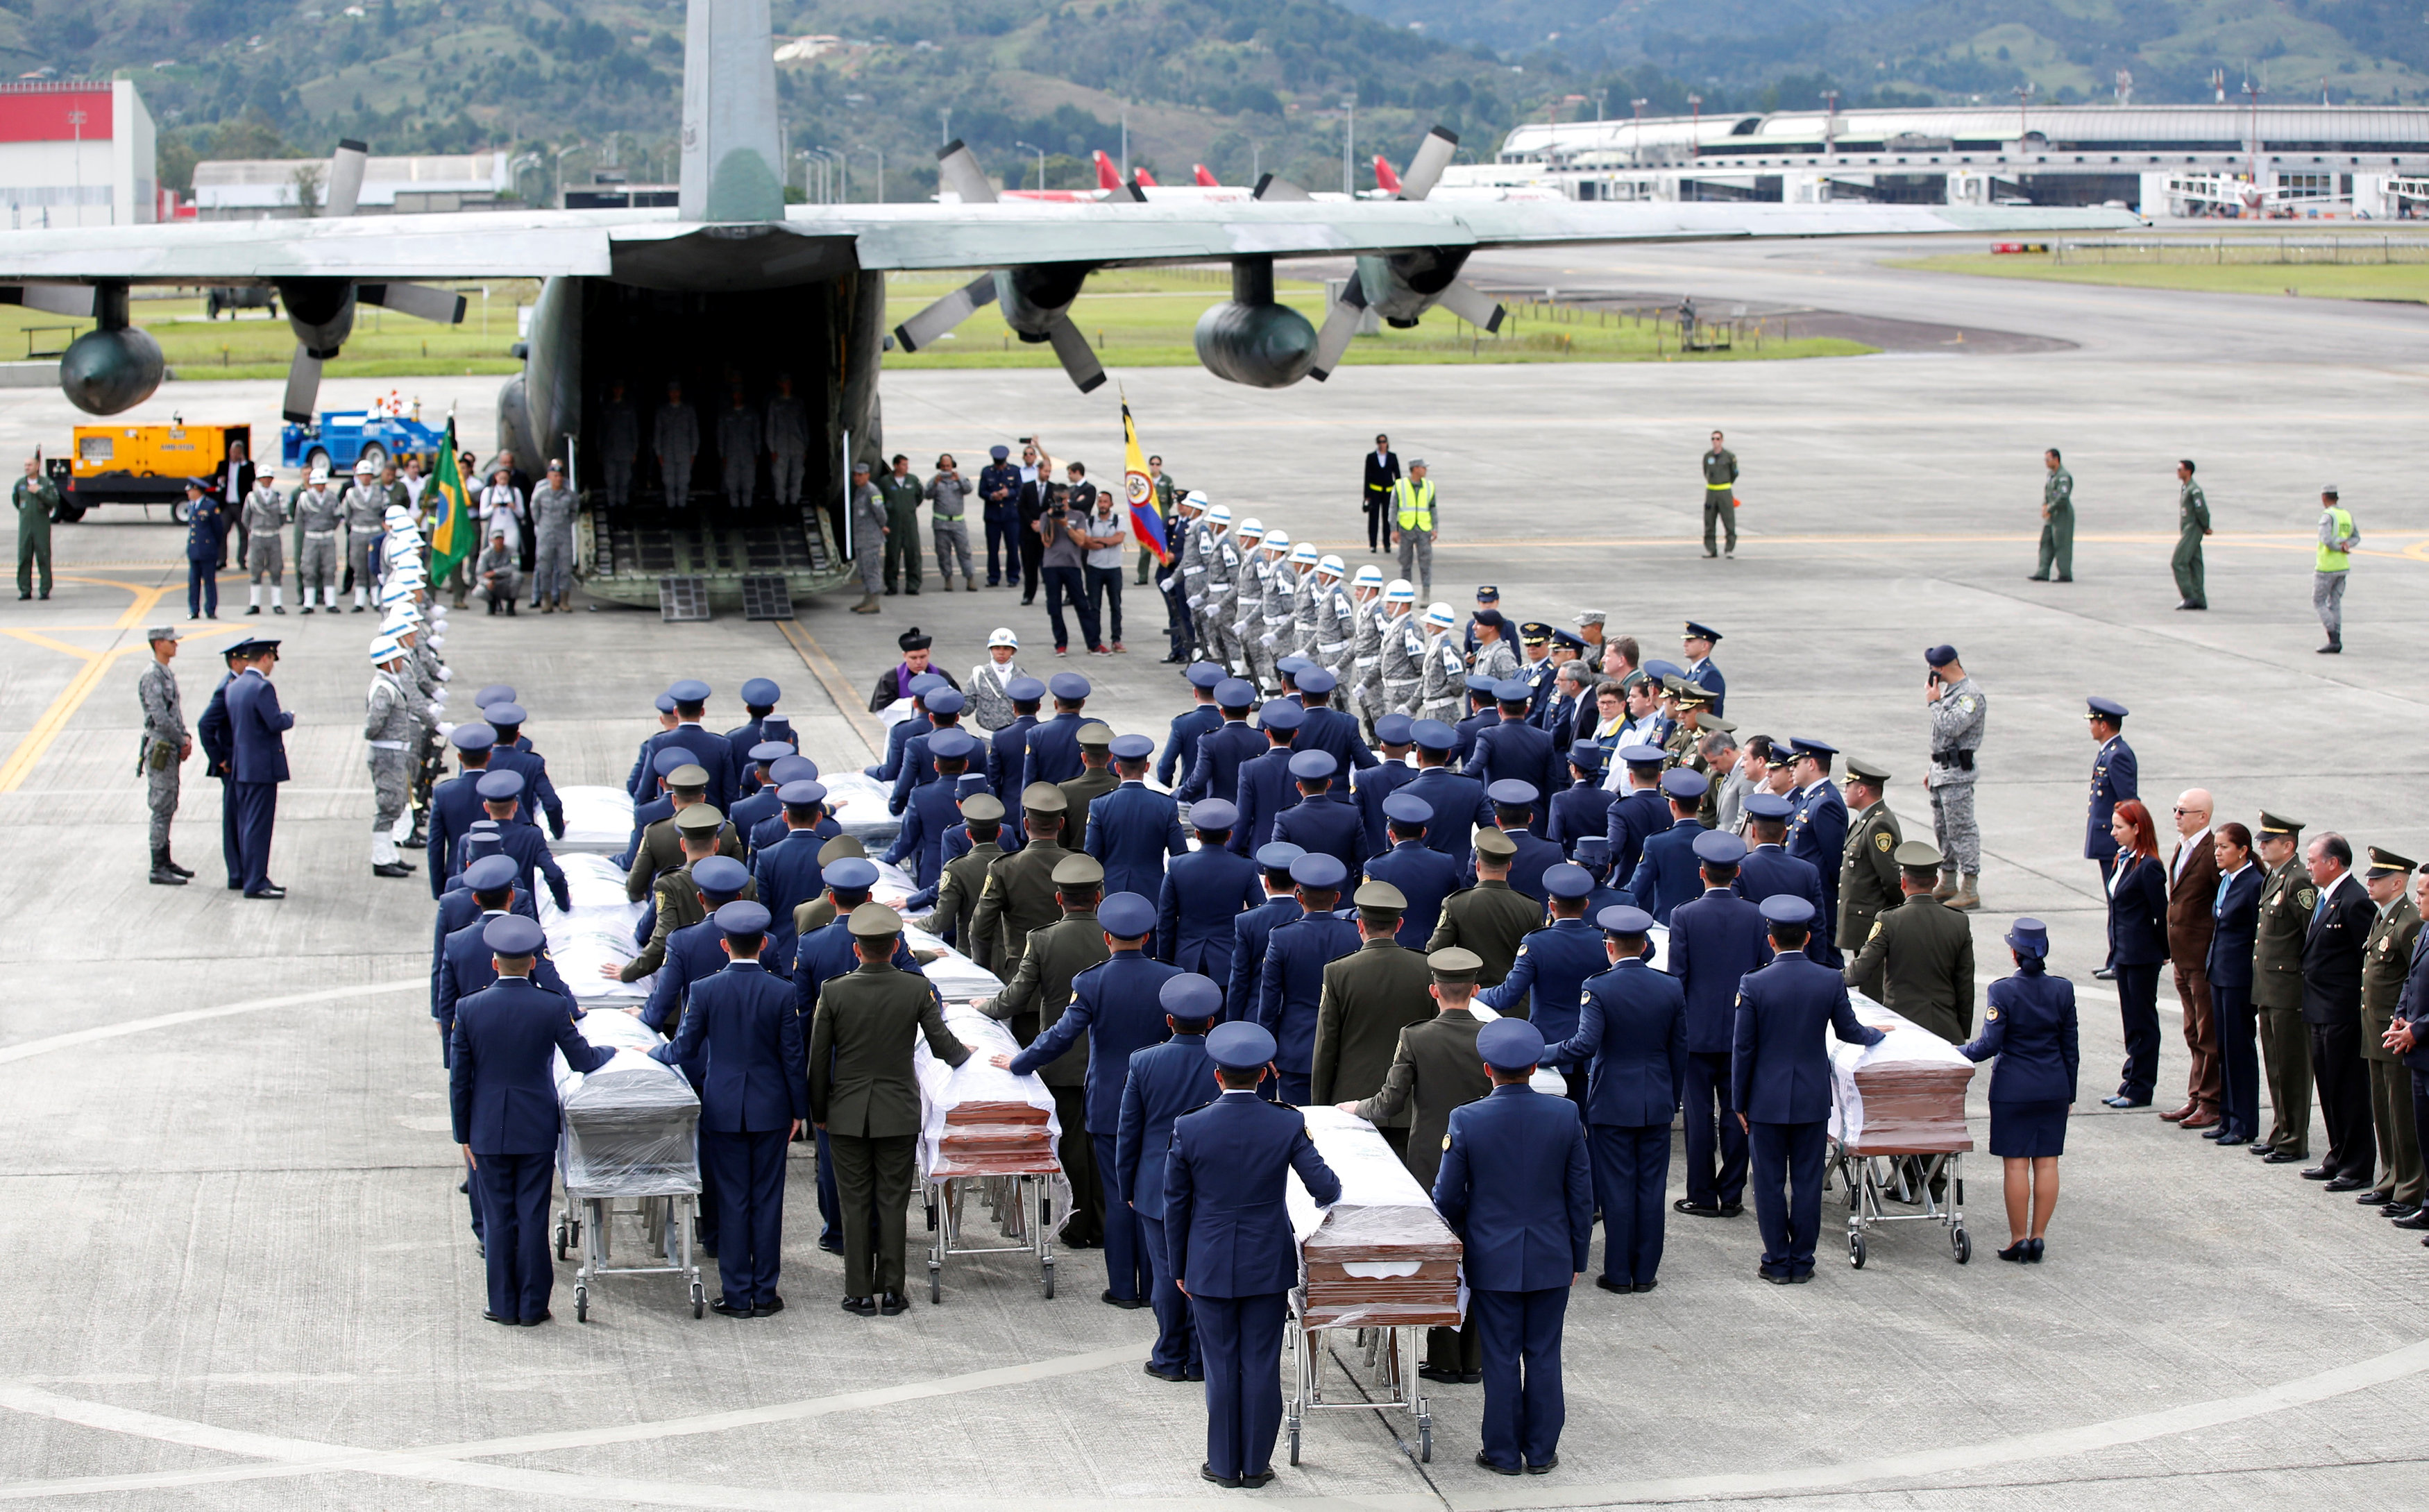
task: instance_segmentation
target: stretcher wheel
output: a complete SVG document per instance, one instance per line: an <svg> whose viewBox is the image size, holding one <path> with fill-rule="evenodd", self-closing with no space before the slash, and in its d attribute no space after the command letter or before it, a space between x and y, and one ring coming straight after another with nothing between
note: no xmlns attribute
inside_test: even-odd
<svg viewBox="0 0 2429 1512"><path fill-rule="evenodd" d="M941 1266L936 1262L932 1260L929 1265L931 1284L931 1305L941 1305Z"/></svg>
<svg viewBox="0 0 2429 1512"><path fill-rule="evenodd" d="M555 1257L560 1262L569 1258L569 1230L567 1218L560 1217L555 1235Z"/></svg>
<svg viewBox="0 0 2429 1512"><path fill-rule="evenodd" d="M705 1318L706 1302L703 1283L694 1282L690 1290L695 1320Z"/></svg>
<svg viewBox="0 0 2429 1512"><path fill-rule="evenodd" d="M1952 1250L1956 1262L1961 1265L1969 1262L1972 1251L1970 1237L1965 1229L1960 1226L1952 1230L1951 1239Z"/></svg>
<svg viewBox="0 0 2429 1512"><path fill-rule="evenodd" d="M1044 1299L1051 1300L1055 1293L1054 1263L1049 1259L1042 1263L1042 1294Z"/></svg>
<svg viewBox="0 0 2429 1512"><path fill-rule="evenodd" d="M1850 1233L1848 1241L1849 1252L1849 1261L1852 1268L1860 1270L1866 1262L1867 1254L1865 1242L1861 1235L1857 1233Z"/></svg>
<svg viewBox="0 0 2429 1512"><path fill-rule="evenodd" d="M1430 1463L1430 1423L1427 1422L1419 1425L1419 1462L1424 1463Z"/></svg>
<svg viewBox="0 0 2429 1512"><path fill-rule="evenodd" d="M575 1290L575 1310L577 1322L587 1323L587 1287L577 1286Z"/></svg>

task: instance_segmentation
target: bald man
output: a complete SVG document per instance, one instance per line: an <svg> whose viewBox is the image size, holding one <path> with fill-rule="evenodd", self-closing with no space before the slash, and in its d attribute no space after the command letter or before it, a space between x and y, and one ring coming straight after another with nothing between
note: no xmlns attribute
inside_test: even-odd
<svg viewBox="0 0 2429 1512"><path fill-rule="evenodd" d="M2183 1031L2189 1054L2187 1098L2184 1106L2160 1116L2191 1130L2220 1126L2221 1045L2206 966L2216 920L2214 907L2220 873L2211 833L2214 802L2207 791L2195 788L2179 795L2173 811L2179 840L2170 859L2166 933L2174 983L2183 1009Z"/></svg>

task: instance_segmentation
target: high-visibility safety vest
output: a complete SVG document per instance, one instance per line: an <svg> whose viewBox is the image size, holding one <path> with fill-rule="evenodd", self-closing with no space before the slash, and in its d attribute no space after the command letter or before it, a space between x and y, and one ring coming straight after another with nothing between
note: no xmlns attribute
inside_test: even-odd
<svg viewBox="0 0 2429 1512"><path fill-rule="evenodd" d="M1435 488L1430 480L1415 481L1402 478L1393 485L1397 529L1432 532Z"/></svg>
<svg viewBox="0 0 2429 1512"><path fill-rule="evenodd" d="M2349 567L2348 553L2323 542L2316 548L2316 570L2322 572L2345 571ZM2331 506L2327 512L2332 521L2331 531L2334 539L2339 541L2350 538L2355 532L2351 513L2338 506Z"/></svg>

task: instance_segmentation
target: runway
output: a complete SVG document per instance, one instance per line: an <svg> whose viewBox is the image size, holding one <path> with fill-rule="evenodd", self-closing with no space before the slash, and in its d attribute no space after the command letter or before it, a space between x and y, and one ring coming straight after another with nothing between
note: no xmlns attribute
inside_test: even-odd
<svg viewBox="0 0 2429 1512"><path fill-rule="evenodd" d="M2148 802L2206 785L2227 819L2268 809L2421 858L2429 838L2418 794L2429 518L2418 497L2429 316L2412 307L2136 291L1884 271L1915 242L1656 248L1489 258L1493 273L1826 308L2064 338L2067 350L1712 365L1357 368L1274 395L1179 369L1115 372L1146 443L1184 485L1363 562L1355 459L1378 429L1435 467L1445 522L1434 596L1461 607L1487 582L1517 616L1562 623L1587 607L1665 655L1687 616L1716 625L1740 731L1815 736L1887 764L1908 835L1925 834L1922 648L1951 640L1990 696L1977 960L1995 977L2000 931L2020 912L2046 919L2084 1019L2083 1079L2047 1264L2003 1266L1994 1161L1967 1183L1973 1264L1910 1226L1879 1236L1861 1273L1834 1258L1832 1194L1814 1286L1760 1286L1753 1222L1673 1219L1658 1292L1572 1299L1562 1470L1514 1485L1475 1468L1477 1389L1435 1392L1435 1458L1418 1467L1368 1414L1320 1417L1266 1499L1328 1510L1685 1504L2030 1508L2417 1503L2420 1248L2366 1208L2156 1121L2099 1108L2122 1052L2113 991L2092 980L2104 918L2083 842L2087 694L2124 701ZM243 618L240 577L223 582L221 632L178 660L190 721L209 695L225 633L284 633L281 698L299 712L272 873L292 896L251 903L219 887L217 790L190 764L175 850L204 875L184 890L146 886L134 689L143 623L183 616L182 532L114 507L55 530L62 583L50 602L0 608L0 818L12 837L0 968L0 1242L21 1258L0 1323L0 1499L77 1507L1156 1507L1225 1503L1197 1477L1204 1421L1196 1392L1146 1377L1147 1316L1099 1306L1095 1254L1073 1255L1054 1302L1014 1262L953 1262L943 1305L876 1322L839 1313L840 1260L818 1252L801 1165L777 1319L697 1322L648 1278L602 1285L590 1321L515 1331L486 1325L426 1003L427 886L372 878L360 717L370 616ZM1043 612L1007 592L942 595L930 590L864 619L831 594L785 629L734 619L673 627L629 609L510 620L457 612L446 651L459 689L513 682L558 783L620 781L668 681L702 677L730 726L743 678L771 676L822 764L868 761L856 700L915 622L960 677L995 624L1016 628L1027 669L1087 674L1113 725L1160 735L1179 703L1150 594L1130 589L1123 657L1054 659ZM1050 373L959 371L886 378L885 442L918 467L1033 433L1102 479L1120 465L1115 387L1078 397ZM2363 530L2339 658L2313 655L2308 546L2321 485L2338 483ZM2169 574L2178 456L2195 457L2215 515L2207 615L2176 614ZM2065 449L2080 514L2075 584L2028 583L2044 445ZM1701 559L1695 454L1718 426L1744 463L1737 560ZM497 379L329 382L332 406L402 387L486 444ZM275 419L277 385L172 385L133 418ZM0 450L62 447L73 411L55 392L0 393ZM2185 1050L2163 1000L2162 1096L2181 1083Z"/></svg>

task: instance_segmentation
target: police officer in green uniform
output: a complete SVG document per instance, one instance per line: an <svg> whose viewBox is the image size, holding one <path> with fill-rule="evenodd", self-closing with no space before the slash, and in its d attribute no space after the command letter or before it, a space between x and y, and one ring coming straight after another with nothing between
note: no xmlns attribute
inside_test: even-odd
<svg viewBox="0 0 2429 1512"><path fill-rule="evenodd" d="M1936 846L1918 841L1896 845L1891 856L1900 870L1904 902L1877 917L1859 954L1843 969L1842 979L1910 1021L1958 1045L1972 1037L1975 994L1975 964L1969 918L1934 896L1942 857Z"/></svg>
<svg viewBox="0 0 2429 1512"><path fill-rule="evenodd" d="M39 458L29 458L25 465L25 475L12 488L12 502L16 510L18 537L17 576L20 600L34 598L35 571L39 566L40 599L48 600L53 586L51 531L53 512L62 501L56 486L41 471Z"/></svg>
<svg viewBox="0 0 2429 1512"><path fill-rule="evenodd" d="M1074 978L1111 958L1110 947L1096 912L1104 877L1103 866L1092 855L1066 853L1050 872L1060 920L1028 932L1024 953L1004 990L979 1006L988 1016L1011 1022L1015 1038L1025 1047L1057 1022L1070 1002ZM1085 1085L1089 1048L1084 1037L1036 1073L1053 1096L1062 1127L1057 1151L1073 1189L1074 1210L1063 1232L1072 1248L1092 1248L1102 1235L1103 1200L1087 1118Z"/></svg>
<svg viewBox="0 0 2429 1512"><path fill-rule="evenodd" d="M1876 917L1902 903L1899 868L1892 854L1904 841L1898 820L1885 802L1885 786L1891 775L1886 769L1860 758L1849 757L1845 762L1844 799L1852 813L1841 872L1836 940L1869 941Z"/></svg>
<svg viewBox="0 0 2429 1512"><path fill-rule="evenodd" d="M1023 821L1028 836L1025 847L992 860L972 917L965 953L1000 978L1008 979L1025 956L1027 934L1060 918L1052 876L1055 867L1071 853L1059 843L1066 806L1060 787L1040 781L1027 786L1021 797Z"/></svg>
<svg viewBox="0 0 2429 1512"><path fill-rule="evenodd" d="M2416 862L2371 846L2364 882L2377 912L2365 944L2361 1002L2362 1049L2371 1081L2372 1112L2381 1168L2377 1181L2355 1201L2374 1200L2387 1217L2403 1217L2421 1208L2424 1197L2424 1172L2412 1105L2410 1071L2384 1043L2411 964L2415 940L2422 926L2421 913L2406 894Z"/></svg>
<svg viewBox="0 0 2429 1512"><path fill-rule="evenodd" d="M2179 537L2171 562L2180 597L2177 610L2203 611L2206 606L2203 537L2212 534L2211 518L2204 491L2194 480L2195 463L2189 458L2179 460L2176 475L2180 484L2179 513Z"/></svg>
<svg viewBox="0 0 2429 1512"><path fill-rule="evenodd" d="M2038 566L2030 581L2050 582L2054 566L2057 582L2072 582L2072 555L2074 521L2071 473L2062 466L2060 451L2053 447L2044 452L2045 477Z"/></svg>
<svg viewBox="0 0 2429 1512"><path fill-rule="evenodd" d="M2303 994L2302 955L2319 893L2304 867L2301 855L2302 823L2261 812L2256 842L2268 874L2263 884L2255 948L2253 994L2274 1122L2267 1137L2249 1147L2270 1163L2286 1163L2307 1159L2313 1089L2308 1029L2301 1014Z"/></svg>
<svg viewBox="0 0 2429 1512"><path fill-rule="evenodd" d="M811 1119L830 1139L844 1238L846 1282L842 1309L863 1316L898 1315L909 1307L903 1295L906 1251L905 1211L913 1185L915 1146L921 1128L920 1098L914 1067L914 1035L924 1035L934 1055L959 1067L972 1052L945 1027L940 999L926 978L892 964L903 922L894 909L866 902L852 912L849 923L858 968L823 983L813 1014L808 1051Z"/></svg>
<svg viewBox="0 0 2429 1512"><path fill-rule="evenodd" d="M1480 830L1476 833L1474 862L1478 882L1446 896L1437 927L1425 947L1429 954L1458 946L1474 952L1480 960L1479 985L1492 987L1506 978L1527 935L1543 924L1543 910L1532 898L1511 888L1507 876L1517 852L1516 842L1498 828Z"/></svg>
<svg viewBox="0 0 2429 1512"><path fill-rule="evenodd" d="M1733 452L1724 447L1724 434L1717 429L1710 434L1710 448L1700 460L1704 483L1703 504L1703 553L1708 560L1721 554L1716 543L1716 527L1725 527L1727 555L1733 558L1736 541L1734 485L1738 477L1738 461Z"/></svg>

